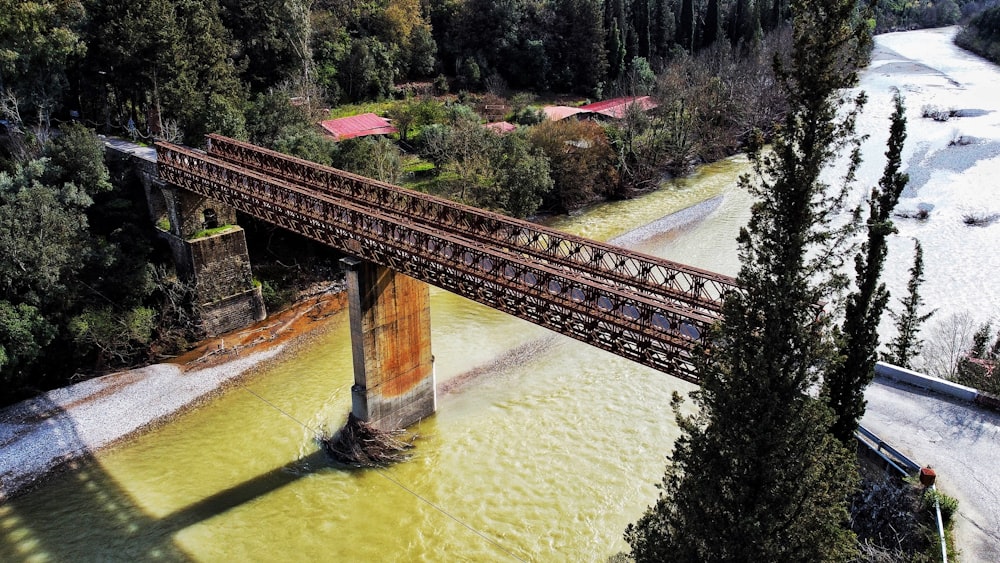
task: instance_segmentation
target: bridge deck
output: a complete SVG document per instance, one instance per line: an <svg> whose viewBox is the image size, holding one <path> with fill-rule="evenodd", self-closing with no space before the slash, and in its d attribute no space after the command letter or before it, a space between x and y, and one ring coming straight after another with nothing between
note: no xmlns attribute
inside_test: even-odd
<svg viewBox="0 0 1000 563"><path fill-rule="evenodd" d="M462 221L496 221L496 216L478 210L470 216L451 212L442 201L430 200L425 209L444 215L448 228L436 226L425 216L416 222L391 203L382 206L381 199L401 205L415 205L413 199L400 198L396 187L391 194L371 194L373 181L347 175L339 188L315 188L321 181L333 184L333 169L303 167L301 162L288 161L300 175L311 175L312 180L291 181L293 173L264 174L210 155L167 143L157 143L161 179L181 187L224 202L247 213L426 282L689 381L696 381L691 355L718 316L718 303L725 291L735 288L728 278L628 252L618 248L503 218L505 235L528 244L502 244L482 234L480 225L466 233L456 224ZM586 264L599 264L592 268L573 263L582 252L592 253ZM719 292L717 299L697 298L709 285ZM671 285L690 273L690 285L679 289ZM345 197L338 192L346 190L366 192L361 197ZM628 268L638 268L642 276L628 278ZM213 152L221 138L212 137Z"/></svg>
<svg viewBox="0 0 1000 563"><path fill-rule="evenodd" d="M635 252L627 252L617 247L447 200L320 165L219 135L209 135L208 155L266 175L320 190L397 215L402 220L426 225L484 243L513 250L527 256L565 267L579 275L590 276L596 281L673 301L682 306L718 313L725 294L738 288L733 278Z"/></svg>

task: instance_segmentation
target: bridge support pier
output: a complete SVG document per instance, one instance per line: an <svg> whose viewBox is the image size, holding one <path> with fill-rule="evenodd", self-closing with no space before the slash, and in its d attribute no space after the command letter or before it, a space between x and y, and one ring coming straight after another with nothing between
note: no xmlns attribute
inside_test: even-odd
<svg viewBox="0 0 1000 563"><path fill-rule="evenodd" d="M236 214L234 209L221 203L156 180L152 185L161 202L163 216L155 219L165 222L168 230L160 230L160 236L170 246L179 275L193 284L197 312L202 330L206 336L214 336L245 327L267 317L260 287L254 286L244 230L236 224Z"/></svg>
<svg viewBox="0 0 1000 563"><path fill-rule="evenodd" d="M355 384L352 388L352 415L383 430L404 428L434 413L436 409L436 391L430 340L429 288L426 284L379 265L354 258L342 259L346 271Z"/></svg>

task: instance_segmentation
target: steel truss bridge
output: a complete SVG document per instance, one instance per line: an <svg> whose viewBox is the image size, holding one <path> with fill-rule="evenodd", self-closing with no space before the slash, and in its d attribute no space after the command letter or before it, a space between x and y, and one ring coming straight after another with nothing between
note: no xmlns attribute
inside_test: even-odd
<svg viewBox="0 0 1000 563"><path fill-rule="evenodd" d="M160 180L224 203L250 215L483 304L688 381L697 382L692 355L721 314L722 301L728 292L739 291L733 278L627 250L320 165L217 135L209 135L207 153L164 142L156 144Z"/></svg>

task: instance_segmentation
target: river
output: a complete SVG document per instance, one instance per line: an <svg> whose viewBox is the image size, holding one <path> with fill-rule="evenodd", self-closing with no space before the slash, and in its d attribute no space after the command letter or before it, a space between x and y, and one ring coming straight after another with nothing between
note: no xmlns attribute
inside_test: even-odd
<svg viewBox="0 0 1000 563"><path fill-rule="evenodd" d="M314 434L339 427L350 407L351 361L346 312L331 318L329 328L312 343L271 364L211 402L127 444L109 449L33 492L0 506L0 561L126 560L437 561L601 561L626 548L621 533L655 498L667 454L678 433L669 405L672 392L689 392L693 386L439 290L431 290L432 339L440 390L438 414L412 428L420 435L413 460L381 471L332 469L318 449ZM711 165L642 198L599 206L554 222L553 227L732 275L737 269L735 234L748 217L749 196L736 188L736 177L746 169L745 160L737 157ZM887 126L888 91L877 73L869 71L865 83L878 89L862 130L874 132ZM893 54L927 44L927 34L894 34ZM907 264L891 269L890 287L904 283ZM912 231L931 227L913 224L902 227L900 249ZM875 143L865 153L876 162L884 150ZM994 225L975 232L973 236L997 236ZM934 155L933 146L925 145L909 154Z"/></svg>

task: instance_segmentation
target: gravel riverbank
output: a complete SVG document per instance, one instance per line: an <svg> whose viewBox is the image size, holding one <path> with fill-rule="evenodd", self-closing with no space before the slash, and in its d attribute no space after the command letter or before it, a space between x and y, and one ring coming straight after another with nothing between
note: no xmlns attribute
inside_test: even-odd
<svg viewBox="0 0 1000 563"><path fill-rule="evenodd" d="M138 369L110 374L51 391L0 410L0 503L29 489L41 479L71 462L85 457L166 421L218 392L248 373L256 366L280 354L302 336L323 328L324 320L344 307L343 293L324 292L243 331L206 341L190 353L172 363L157 364Z"/></svg>

